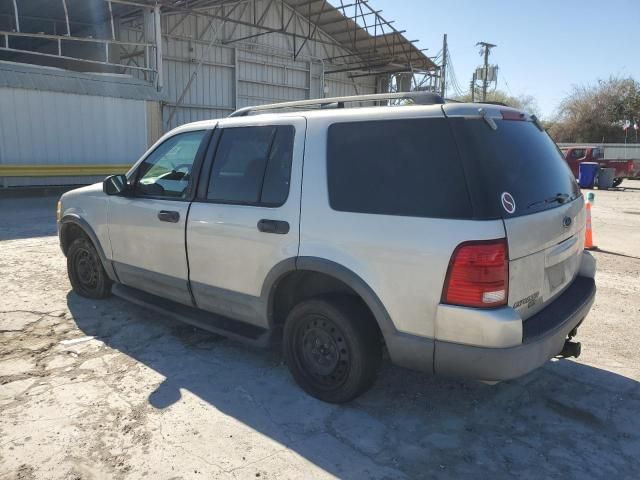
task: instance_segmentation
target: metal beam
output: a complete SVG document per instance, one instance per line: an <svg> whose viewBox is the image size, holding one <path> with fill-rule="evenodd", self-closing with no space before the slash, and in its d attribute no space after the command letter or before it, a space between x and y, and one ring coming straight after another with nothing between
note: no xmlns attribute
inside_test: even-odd
<svg viewBox="0 0 640 480"><path fill-rule="evenodd" d="M66 0L61 0L63 6L65 17L66 28L67 32L67 36L71 36L70 25L68 11Z"/></svg>
<svg viewBox="0 0 640 480"><path fill-rule="evenodd" d="M101 65L126 69L130 69L142 71L153 72L154 70L150 68L127 65L101 61L87 59L55 54L51 54L35 51L4 47L0 47L0 51L7 51L17 53L22 53L32 55L41 56L49 58L55 58L86 63ZM0 35L4 35L1 32Z"/></svg>
<svg viewBox="0 0 640 480"><path fill-rule="evenodd" d="M364 70L368 70L385 67L390 65L390 62L386 62L372 65L367 63L361 62L361 65L354 65L341 69L328 71L324 74L331 74L348 72L355 71Z"/></svg>
<svg viewBox="0 0 640 480"><path fill-rule="evenodd" d="M155 46L152 44L124 41L79 37L63 35L59 35L36 33L12 32L0 30L0 35L6 35L16 37L24 37L41 39L52 40L56 40L60 39L64 41L70 41L84 43L88 43L101 44L108 43L112 45L133 46Z"/></svg>
<svg viewBox="0 0 640 480"><path fill-rule="evenodd" d="M109 0L107 1L110 19L111 34L113 41L116 38L114 21L113 14L112 6L112 2L113 1Z"/></svg>
<svg viewBox="0 0 640 480"><path fill-rule="evenodd" d="M171 102L162 102L163 105L175 108L179 108L180 107L192 109L210 110L214 110L235 111L236 108L229 106L210 105L198 104L191 104L183 103L179 104Z"/></svg>
<svg viewBox="0 0 640 480"><path fill-rule="evenodd" d="M195 15L221 20L243 26L252 27L267 33L279 33L297 38L302 37L296 33L292 33L276 28L272 28L261 25L259 26L252 22L248 22L238 19L229 18L229 13L225 16L213 14L201 11L195 11L180 7L173 7L172 5L171 10L177 12L191 12ZM314 41L321 44L333 45L344 49L345 47L337 41L333 40L331 41L315 38ZM305 17L296 10L292 8L287 4L290 10L294 12L297 17ZM121 2L127 0L111 0L115 2Z"/></svg>
<svg viewBox="0 0 640 480"><path fill-rule="evenodd" d="M233 37L238 26L238 24L234 24L232 29L228 36L229 38ZM248 3L245 3L242 11L239 16L241 19L248 7ZM230 18L232 12L226 14L226 17ZM234 21L230 19L229 21L233 22ZM235 6L234 9L235 11Z"/></svg>
<svg viewBox="0 0 640 480"><path fill-rule="evenodd" d="M15 21L16 27L17 32L20 32L20 28L19 15L18 11L17 0L13 0L14 17Z"/></svg>
<svg viewBox="0 0 640 480"><path fill-rule="evenodd" d="M308 40L309 40L314 36L316 32L318 27L317 23L324 9L327 4L327 0L323 0L323 2L319 12L316 15L316 19L314 23L313 32L311 29L311 19L309 16L309 35L304 40L299 48L294 54L294 61L298 56L301 52Z"/></svg>
<svg viewBox="0 0 640 480"><path fill-rule="evenodd" d="M344 18L340 18L338 19L337 19L325 22L320 22L316 24L321 28L330 25L342 22L344 21ZM374 15L382 12L382 10L381 10L374 12L370 12L359 15L358 14L356 18L358 18L370 15ZM389 24L394 23L396 22L394 21L390 21ZM355 19L352 17L346 17L353 20Z"/></svg>
<svg viewBox="0 0 640 480"><path fill-rule="evenodd" d="M162 36L161 23L161 13L160 6L156 5L153 10L154 20L154 35L155 41L156 63L155 65L156 69L156 87L159 92L164 88L163 61Z"/></svg>

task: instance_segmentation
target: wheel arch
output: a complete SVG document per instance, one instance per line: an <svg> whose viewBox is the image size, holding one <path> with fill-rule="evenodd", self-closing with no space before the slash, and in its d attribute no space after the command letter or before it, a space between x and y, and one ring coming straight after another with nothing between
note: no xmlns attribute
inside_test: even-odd
<svg viewBox="0 0 640 480"><path fill-rule="evenodd" d="M278 311L278 307L284 296L286 305L286 291L293 287L291 283L301 279L306 274L318 274L334 281L335 289L340 285L345 286L349 291L336 290L341 293L352 293L358 296L370 311L385 341L397 333L390 316L380 299L370 286L357 274L351 270L333 261L317 257L302 256L285 260L276 265L270 272L265 281L262 292L263 301L266 308L266 314L270 328L278 327L284 320L282 313ZM293 299L289 299L290 307L293 307ZM321 293L328 293L319 286ZM328 285L323 288L330 288Z"/></svg>
<svg viewBox="0 0 640 480"><path fill-rule="evenodd" d="M88 238L96 249L97 253L106 272L111 280L118 281L112 264L107 258L95 232L88 222L76 214L66 214L60 219L59 234L60 246L66 257L69 247L73 241L81 236Z"/></svg>

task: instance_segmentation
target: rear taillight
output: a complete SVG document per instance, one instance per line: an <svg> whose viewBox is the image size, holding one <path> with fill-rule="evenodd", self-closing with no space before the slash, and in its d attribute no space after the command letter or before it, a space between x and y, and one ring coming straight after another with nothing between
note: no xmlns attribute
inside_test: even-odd
<svg viewBox="0 0 640 480"><path fill-rule="evenodd" d="M443 303L462 306L487 308L506 305L508 296L508 263L506 239L486 241L467 242L458 246L454 252L450 261L443 291L442 298Z"/></svg>

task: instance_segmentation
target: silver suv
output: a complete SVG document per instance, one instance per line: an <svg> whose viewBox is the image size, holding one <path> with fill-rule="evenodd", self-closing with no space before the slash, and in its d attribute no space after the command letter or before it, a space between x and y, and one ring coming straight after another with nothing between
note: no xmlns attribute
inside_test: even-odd
<svg viewBox="0 0 640 480"><path fill-rule="evenodd" d="M105 298L111 293L228 337L259 345L282 342L286 362L296 382L311 395L328 402L346 402L365 392L374 382L385 348L394 364L438 375L458 376L492 382L520 377L555 356L578 356L580 344L570 341L591 307L595 294L595 261L583 248L585 213L583 197L558 149L533 116L500 105L447 103L434 94L394 94L295 102L244 109L225 119L186 124L166 134L124 175L109 177L102 183L64 193L58 207L59 236L73 290L84 297ZM402 106L389 103L410 97Z"/></svg>

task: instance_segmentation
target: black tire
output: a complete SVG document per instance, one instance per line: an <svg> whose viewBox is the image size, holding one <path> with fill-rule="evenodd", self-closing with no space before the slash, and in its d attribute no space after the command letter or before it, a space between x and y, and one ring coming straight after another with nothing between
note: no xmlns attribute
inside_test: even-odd
<svg viewBox="0 0 640 480"><path fill-rule="evenodd" d="M368 390L375 381L382 357L382 349L381 340L377 326L368 309L357 298L346 296L326 296L303 301L292 309L286 320L283 343L286 362L292 375L299 386L312 396L329 403L344 403L352 400Z"/></svg>
<svg viewBox="0 0 640 480"><path fill-rule="evenodd" d="M623 181L623 179L621 178L614 178L613 183L613 187L618 187Z"/></svg>
<svg viewBox="0 0 640 480"><path fill-rule="evenodd" d="M82 237L73 241L67 253L67 267L69 279L74 292L81 296L94 299L104 299L111 295L112 280L107 276L99 256L93 244L87 239Z"/></svg>

